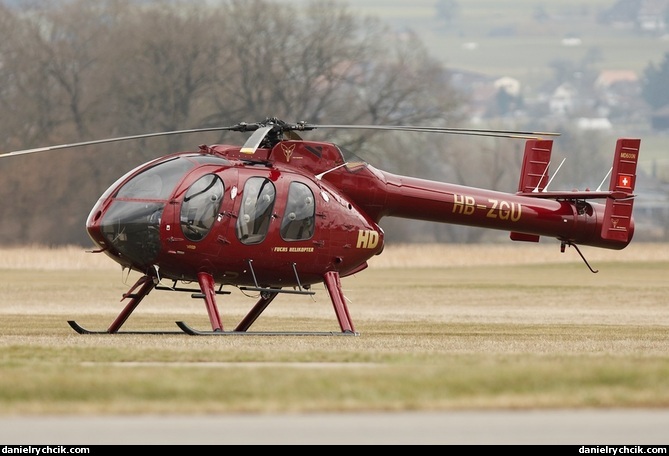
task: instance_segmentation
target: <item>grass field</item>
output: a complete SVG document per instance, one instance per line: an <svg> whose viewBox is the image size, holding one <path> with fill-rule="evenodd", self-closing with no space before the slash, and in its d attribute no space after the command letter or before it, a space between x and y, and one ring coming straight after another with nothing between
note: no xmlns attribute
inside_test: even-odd
<svg viewBox="0 0 669 456"><path fill-rule="evenodd" d="M444 245L390 246L362 272L342 281L358 336L247 336L195 337L182 334L156 335L77 335L65 322L72 319L91 329L105 329L121 310L120 295L128 290L121 273L107 257L84 253L82 249L0 249L0 328L0 410L2 414L104 414L346 411L646 407L669 408L669 321L668 294L669 245L634 243L623 251L583 250L598 274L591 274L573 249L560 255L558 245L509 244L499 245ZM317 287L315 297L278 297L251 329L339 331L326 291ZM197 328L210 328L203 303L184 293L152 292L124 325L124 329L178 330L174 322L180 319ZM236 291L218 301L226 329L230 329L256 301Z"/></svg>

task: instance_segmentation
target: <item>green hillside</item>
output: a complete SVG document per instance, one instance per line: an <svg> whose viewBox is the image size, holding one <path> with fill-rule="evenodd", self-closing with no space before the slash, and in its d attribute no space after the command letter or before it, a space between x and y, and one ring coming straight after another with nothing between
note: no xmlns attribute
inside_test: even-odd
<svg viewBox="0 0 669 456"><path fill-rule="evenodd" d="M593 55L591 66L596 70L634 70L640 78L649 63L659 64L669 50L669 33L663 37L635 31L631 25L603 25L597 19L599 14L615 4L617 0L568 0L557 2L534 0L497 1L493 0L456 0L459 9L454 20L448 25L437 18L436 0L363 0L342 2L362 16L377 17L397 30L411 30L418 35L434 57L440 60L450 69L467 70L493 76L510 76L520 80L527 96L537 95L541 84L553 77L552 63L559 61L578 63ZM666 134L651 131L648 124L643 137L641 167L649 172L657 166L661 175L666 175L669 160L666 156ZM640 126L634 125L627 131L615 131L614 135L638 134ZM577 38L581 44L568 46L563 43L564 38ZM277 0L296 5L301 3L306 4L310 0ZM541 11L543 20L537 19Z"/></svg>
<svg viewBox="0 0 669 456"><path fill-rule="evenodd" d="M398 28L407 28L417 32L434 56L445 62L450 67L472 70L494 75L518 77L529 82L550 75L550 62L559 59L579 61L592 51L597 52L600 60L596 65L602 69L630 69L640 73L651 62L659 62L669 49L669 40L640 34L625 26L605 26L597 22L598 13L614 4L615 0L599 0L587 1L571 0L556 2L540 0L499 1L489 0L458 0L459 11L451 25L439 21L436 14L436 0L364 0L349 3L350 7L364 15L376 16ZM581 41L580 46L564 46L561 41L567 37L578 37ZM546 18L541 21L535 18L541 10Z"/></svg>

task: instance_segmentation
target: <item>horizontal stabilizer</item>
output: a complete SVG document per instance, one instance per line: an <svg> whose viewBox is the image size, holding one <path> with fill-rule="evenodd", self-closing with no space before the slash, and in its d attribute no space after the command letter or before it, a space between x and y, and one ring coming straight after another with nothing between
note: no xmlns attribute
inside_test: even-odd
<svg viewBox="0 0 669 456"><path fill-rule="evenodd" d="M536 192L526 193L522 192L517 194L521 196L529 197L544 198L560 200L575 200L600 199L609 198L615 200L622 200L634 197L634 195L620 191L589 191L556 191Z"/></svg>
<svg viewBox="0 0 669 456"><path fill-rule="evenodd" d="M535 235L517 232L511 232L510 235L510 239L514 241L535 242L539 242L540 238L540 236L539 235Z"/></svg>

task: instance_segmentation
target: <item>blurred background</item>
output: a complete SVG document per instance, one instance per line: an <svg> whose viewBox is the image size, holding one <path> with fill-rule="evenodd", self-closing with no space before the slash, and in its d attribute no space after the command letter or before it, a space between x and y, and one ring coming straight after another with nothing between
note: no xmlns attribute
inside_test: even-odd
<svg viewBox="0 0 669 456"><path fill-rule="evenodd" d="M561 132L553 148L554 160L566 159L550 189L596 189L608 173L617 137L642 138L637 187L635 243L669 241L669 23L669 0L509 1L475 0L362 0L354 2L313 0L151 1L113 0L1 0L0 7L0 152L147 133L232 125L276 116L287 122L338 124L411 125ZM154 157L216 143L243 144L245 134L212 132L169 136L11 157L0 161L0 245L90 245L84 222L99 196L123 174ZM395 173L509 192L516 190L524 142L518 139L331 129L304 133L303 138L333 141L377 167ZM387 243L473 243L509 241L506 232L398 219L382 219Z"/></svg>

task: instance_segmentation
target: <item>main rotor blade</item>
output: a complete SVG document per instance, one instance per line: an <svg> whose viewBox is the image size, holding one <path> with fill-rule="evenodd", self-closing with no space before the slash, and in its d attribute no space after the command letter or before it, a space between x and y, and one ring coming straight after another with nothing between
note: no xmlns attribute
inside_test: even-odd
<svg viewBox="0 0 669 456"><path fill-rule="evenodd" d="M257 129L247 140L240 150L241 153L248 154L254 154L264 139L267 134L272 130L273 126L265 126Z"/></svg>
<svg viewBox="0 0 669 456"><path fill-rule="evenodd" d="M560 133L552 132L519 131L511 130L477 129L461 128L432 127L412 126L389 126L367 125L314 125L306 124L305 127L320 128L351 129L391 130L453 134L502 137L521 138L533 138L543 136L560 136Z"/></svg>
<svg viewBox="0 0 669 456"><path fill-rule="evenodd" d="M238 125L223 127L217 127L183 130L143 134L88 141L29 149L15 151L0 154L0 158L12 156L72 148L84 146L108 143L147 138L180 134L197 133L215 131L252 131L258 128L258 124L247 124L243 123Z"/></svg>
<svg viewBox="0 0 669 456"><path fill-rule="evenodd" d="M394 131L404 131L451 134L529 139L536 139L542 136L559 136L561 133L483 129L453 128L410 126L353 125L318 125L301 122L290 126L273 118L268 118L265 122L251 123L244 122L231 126L181 130L143 134L65 144L0 153L0 158L42 152L124 141L171 135L208 132L215 131L237 131L241 132L256 131L261 128L265 130L260 134L256 135L251 138L264 138L268 131L273 130L280 132L304 131L318 129L360 129Z"/></svg>

